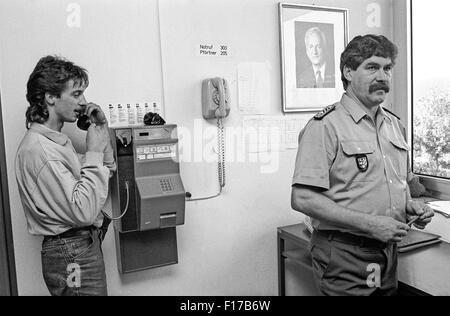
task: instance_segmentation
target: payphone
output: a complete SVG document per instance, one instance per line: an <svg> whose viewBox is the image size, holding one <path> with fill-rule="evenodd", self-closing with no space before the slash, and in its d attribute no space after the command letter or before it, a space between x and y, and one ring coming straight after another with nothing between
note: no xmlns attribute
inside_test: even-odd
<svg viewBox="0 0 450 316"><path fill-rule="evenodd" d="M185 204L185 192L180 175L178 156L178 141L176 125L160 125L119 128L111 128L110 132L114 145L114 149L117 166L117 171L110 181L112 208L113 216L118 216L121 220L115 221L114 226L119 272L125 273L165 265L178 263L176 232L176 226L184 224Z"/></svg>

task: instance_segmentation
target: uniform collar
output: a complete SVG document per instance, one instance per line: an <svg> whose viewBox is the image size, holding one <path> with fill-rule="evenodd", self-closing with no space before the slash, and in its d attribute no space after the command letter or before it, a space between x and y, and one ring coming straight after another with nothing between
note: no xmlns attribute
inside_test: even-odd
<svg viewBox="0 0 450 316"><path fill-rule="evenodd" d="M361 105L360 105L354 100L346 94L343 94L343 95L340 102L349 113L352 117L355 122L355 123L359 123L363 117L367 115L367 114L363 109Z"/></svg>
<svg viewBox="0 0 450 316"><path fill-rule="evenodd" d="M32 123L30 127L30 131L40 134L54 142L60 145L64 146L69 140L69 138L64 134L53 130L40 123Z"/></svg>
<svg viewBox="0 0 450 316"><path fill-rule="evenodd" d="M387 113L384 109L383 106L380 106L377 115L381 116L385 119L391 123L392 123L392 119Z"/></svg>
<svg viewBox="0 0 450 316"><path fill-rule="evenodd" d="M367 114L365 110L364 112L363 106L359 104L353 99L346 94L343 94L343 95L340 102L349 113L352 117L355 122L355 123L359 123L363 117L364 118ZM380 105L376 115L378 116L382 116L383 119L387 119L386 118L390 121L391 120L384 109Z"/></svg>

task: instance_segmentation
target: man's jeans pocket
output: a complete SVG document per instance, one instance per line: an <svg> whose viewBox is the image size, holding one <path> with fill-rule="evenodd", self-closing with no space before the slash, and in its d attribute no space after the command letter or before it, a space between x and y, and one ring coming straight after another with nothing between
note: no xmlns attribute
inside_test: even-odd
<svg viewBox="0 0 450 316"><path fill-rule="evenodd" d="M94 238L91 232L89 235L73 237L74 238L68 238L64 239L65 244L65 248L67 252L68 257L73 260L75 260L87 253L94 244Z"/></svg>

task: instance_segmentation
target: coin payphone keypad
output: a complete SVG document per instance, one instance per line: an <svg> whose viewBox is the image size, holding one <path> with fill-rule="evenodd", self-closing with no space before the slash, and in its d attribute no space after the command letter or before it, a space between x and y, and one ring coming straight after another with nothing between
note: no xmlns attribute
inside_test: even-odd
<svg viewBox="0 0 450 316"><path fill-rule="evenodd" d="M171 182L170 179L161 179L160 182L160 186L163 193L169 193L173 191L173 187Z"/></svg>

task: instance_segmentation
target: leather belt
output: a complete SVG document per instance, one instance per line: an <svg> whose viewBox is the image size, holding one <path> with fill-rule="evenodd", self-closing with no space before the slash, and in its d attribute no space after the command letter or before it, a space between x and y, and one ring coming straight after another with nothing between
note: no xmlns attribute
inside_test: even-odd
<svg viewBox="0 0 450 316"><path fill-rule="evenodd" d="M328 239L328 241L332 241L332 240L347 244L354 245L362 247L371 248L387 248L388 244L377 240L362 236L352 235L354 234L332 230L314 230L318 235L324 238Z"/></svg>
<svg viewBox="0 0 450 316"><path fill-rule="evenodd" d="M78 236L86 235L90 234L90 232L96 229L97 229L97 227L93 225L89 225L91 226L73 228L66 231L60 234L52 236L45 236L45 239L47 239L68 238Z"/></svg>

